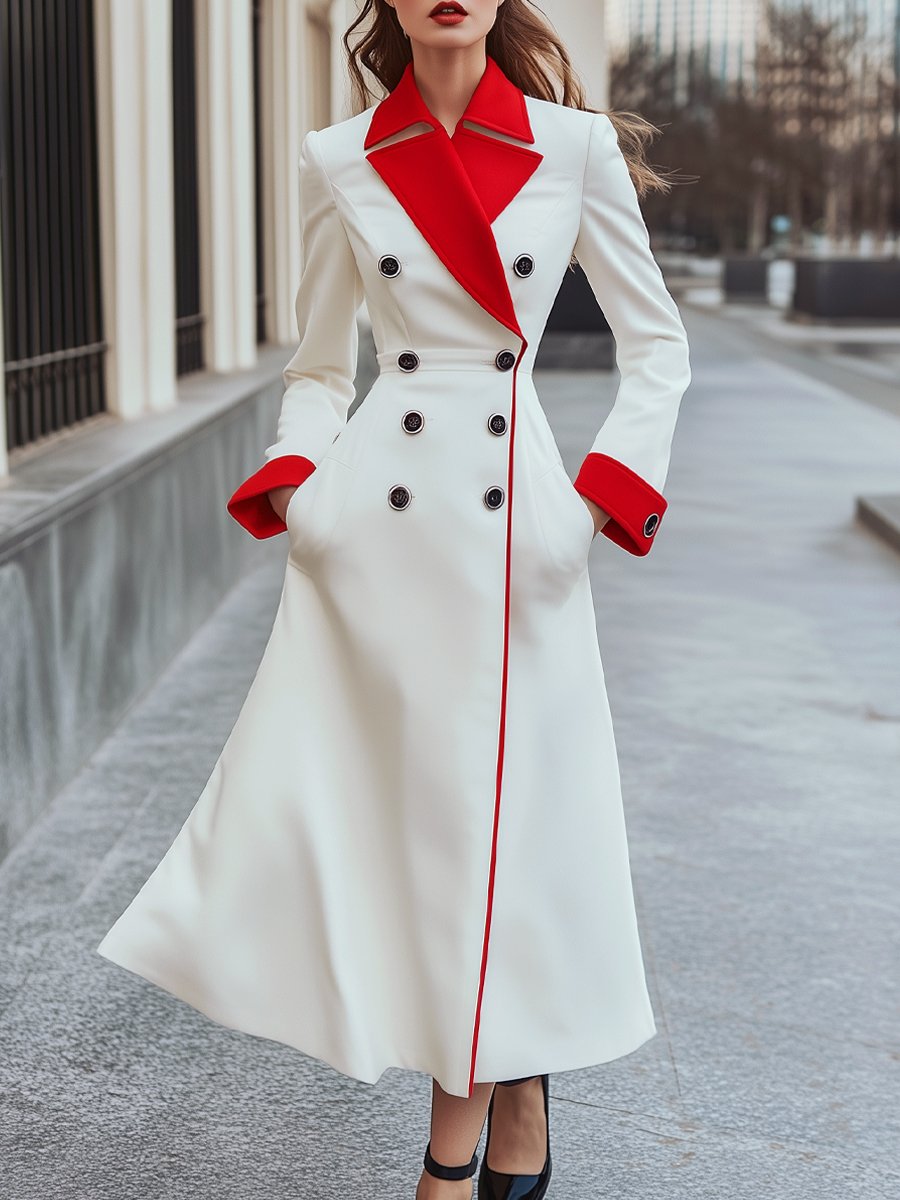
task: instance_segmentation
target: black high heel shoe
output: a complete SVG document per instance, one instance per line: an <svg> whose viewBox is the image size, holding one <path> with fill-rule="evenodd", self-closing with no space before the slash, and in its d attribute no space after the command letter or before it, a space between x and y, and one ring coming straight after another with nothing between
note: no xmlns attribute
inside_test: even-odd
<svg viewBox="0 0 900 1200"><path fill-rule="evenodd" d="M459 1166L447 1166L435 1160L430 1151L430 1138L424 1153L424 1168L429 1174L440 1179L449 1180L459 1180L472 1177L477 1169L478 1163L478 1156L476 1151L469 1163Z"/></svg>
<svg viewBox="0 0 900 1200"><path fill-rule="evenodd" d="M539 1175L511 1174L495 1171L487 1165L494 1094L492 1094L487 1116L487 1135L484 1154L478 1180L478 1200L542 1200L548 1190L552 1167L549 1131L549 1074L541 1075L547 1131L547 1149L545 1163ZM514 1086L535 1077L531 1076L509 1081L497 1081L503 1086Z"/></svg>

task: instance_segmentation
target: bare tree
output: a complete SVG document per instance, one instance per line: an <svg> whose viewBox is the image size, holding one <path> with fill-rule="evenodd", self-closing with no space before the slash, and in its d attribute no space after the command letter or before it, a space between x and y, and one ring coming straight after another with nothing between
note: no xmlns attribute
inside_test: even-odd
<svg viewBox="0 0 900 1200"><path fill-rule="evenodd" d="M785 212L791 219L791 246L799 251L809 230L825 233L834 244L853 244L866 229L882 244L900 222L900 97L896 56L900 56L900 8L896 48L869 32L866 9L850 1L841 17L825 14L812 4L767 3L762 15L750 82L713 77L708 66L716 57L708 48L660 56L648 39L635 39L611 68L611 104L616 108L639 112L664 132L654 149L659 166L700 176L697 186L647 198L647 222L663 232L691 234L700 248L763 250L772 215Z"/></svg>

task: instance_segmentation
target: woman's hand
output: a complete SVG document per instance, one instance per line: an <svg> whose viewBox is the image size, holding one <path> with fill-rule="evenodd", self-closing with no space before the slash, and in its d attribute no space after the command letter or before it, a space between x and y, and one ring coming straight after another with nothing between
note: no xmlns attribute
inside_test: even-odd
<svg viewBox="0 0 900 1200"><path fill-rule="evenodd" d="M270 504L273 509L280 520L285 521L287 508L291 498L297 489L297 485L285 485L270 489L267 493Z"/></svg>
<svg viewBox="0 0 900 1200"><path fill-rule="evenodd" d="M596 535L610 517L602 508L583 494L579 493L582 499L588 508L594 520L594 534Z"/></svg>

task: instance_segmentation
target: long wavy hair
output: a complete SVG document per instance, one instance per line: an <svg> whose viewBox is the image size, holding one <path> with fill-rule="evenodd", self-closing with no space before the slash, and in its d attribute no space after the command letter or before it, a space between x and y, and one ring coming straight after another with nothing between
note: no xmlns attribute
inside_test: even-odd
<svg viewBox="0 0 900 1200"><path fill-rule="evenodd" d="M486 52L493 57L506 76L528 96L591 112L604 111L614 126L638 196L657 190L667 192L672 187L668 179L651 167L646 158L646 147L661 130L635 112L591 109L564 46L532 0L506 0L498 8L495 23L486 38ZM362 66L389 92L395 87L412 56L410 41L406 38L393 7L382 0L363 0L360 11L342 37L349 67L354 109L359 113L379 98L366 81ZM364 30L358 38L354 36L361 26Z"/></svg>

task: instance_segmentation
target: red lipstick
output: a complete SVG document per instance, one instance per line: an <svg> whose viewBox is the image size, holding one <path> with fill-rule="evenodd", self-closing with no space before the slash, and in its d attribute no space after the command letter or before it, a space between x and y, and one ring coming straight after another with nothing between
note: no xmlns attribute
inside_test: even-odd
<svg viewBox="0 0 900 1200"><path fill-rule="evenodd" d="M449 26L458 24L468 15L467 10L456 0L440 0L429 13L429 17L433 19L438 23Z"/></svg>

